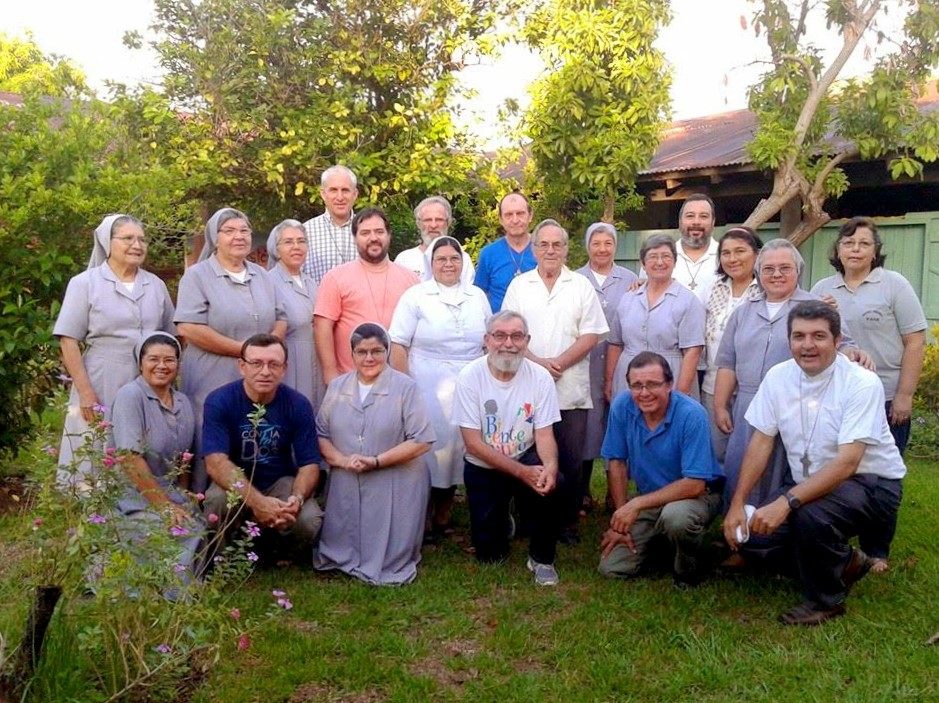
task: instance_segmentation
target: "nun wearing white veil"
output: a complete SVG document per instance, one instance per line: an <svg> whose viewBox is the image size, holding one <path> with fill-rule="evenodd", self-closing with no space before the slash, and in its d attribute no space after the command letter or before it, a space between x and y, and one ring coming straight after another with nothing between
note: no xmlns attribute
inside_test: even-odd
<svg viewBox="0 0 939 703"><path fill-rule="evenodd" d="M80 487L92 478L90 461L84 460L71 470L76 450L83 445L90 423L99 416L110 421L110 408L119 389L139 374L133 350L144 330L154 330L174 333L174 308L164 282L157 276L141 268L146 258L147 244L141 221L129 215L116 214L105 217L94 233L94 246L86 271L70 279L53 333L58 338L64 367L73 381L59 456L60 482Z"/></svg>
<svg viewBox="0 0 939 703"><path fill-rule="evenodd" d="M191 490L203 493L209 485L201 455L203 407L208 394L220 386L239 379L238 360L244 340L258 333L269 333L284 340L286 329L286 314L276 295L272 281L261 267L247 260L252 244L251 224L245 214L233 208L222 208L212 216L205 226L205 243L197 263L186 270L179 284L175 319L179 334L188 343L183 352L180 371L182 390L192 403L196 420L196 458L193 469Z"/></svg>

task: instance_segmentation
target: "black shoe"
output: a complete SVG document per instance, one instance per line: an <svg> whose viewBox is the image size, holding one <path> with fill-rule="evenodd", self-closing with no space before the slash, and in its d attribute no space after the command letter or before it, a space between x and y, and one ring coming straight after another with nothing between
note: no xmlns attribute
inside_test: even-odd
<svg viewBox="0 0 939 703"><path fill-rule="evenodd" d="M852 548L849 560L842 574L842 579L845 590L845 595L847 595L855 584L863 578L870 570L874 563L874 560L867 556L863 551L858 548Z"/></svg>
<svg viewBox="0 0 939 703"><path fill-rule="evenodd" d="M829 609L816 609L807 604L801 604L796 606L779 617L779 621L783 624L787 625L806 626L818 626L831 619L841 616L845 613L845 608L843 604L839 604Z"/></svg>

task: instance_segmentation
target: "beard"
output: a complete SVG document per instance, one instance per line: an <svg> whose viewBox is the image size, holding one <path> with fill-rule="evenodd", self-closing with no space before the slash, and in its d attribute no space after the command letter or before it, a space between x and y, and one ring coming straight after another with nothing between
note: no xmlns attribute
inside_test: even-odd
<svg viewBox="0 0 939 703"><path fill-rule="evenodd" d="M388 252L388 248L382 248L380 254L375 255L370 253L368 247L364 248L366 249L358 251L360 259L371 264L380 264L386 260Z"/></svg>
<svg viewBox="0 0 939 703"><path fill-rule="evenodd" d="M523 353L512 354L502 353L503 352L489 352L488 357L489 361L495 369L503 373L514 373L518 371L524 358Z"/></svg>
<svg viewBox="0 0 939 703"><path fill-rule="evenodd" d="M708 247L708 236L704 235L702 231L702 236L699 238L694 238L690 233L688 234L682 233L681 238L682 243L685 248L696 249L702 249Z"/></svg>

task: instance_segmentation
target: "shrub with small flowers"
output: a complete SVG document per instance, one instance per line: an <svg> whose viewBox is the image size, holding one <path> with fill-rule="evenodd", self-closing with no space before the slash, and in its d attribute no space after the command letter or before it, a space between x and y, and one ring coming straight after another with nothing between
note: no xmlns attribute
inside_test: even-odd
<svg viewBox="0 0 939 703"><path fill-rule="evenodd" d="M268 619L293 607L285 593L275 596L267 612L250 618L236 606L240 588L258 560L250 544L261 532L256 524L247 521L227 545L211 544L198 511L198 496L191 494L190 518L180 522L179 511L152 509L128 515L117 506L128 486L119 452L103 449L109 426L100 413L68 471L56 466L50 444L36 441L31 462L39 486L30 529L36 555L32 562L31 586L56 585L63 594L54 628L67 629L71 636L58 632L57 641L66 641L72 652L41 664L27 695L38 699L64 699L54 688L60 681L84 678L97 699L127 698L172 701L181 682L215 663L225 647L238 652L250 647L250 633ZM187 452L177 458L176 471L186 471L193 456ZM201 579L202 563L212 554L210 574ZM92 473L77 477L79 465L92 466ZM201 543L195 555L185 547ZM52 672L43 666L60 667Z"/></svg>

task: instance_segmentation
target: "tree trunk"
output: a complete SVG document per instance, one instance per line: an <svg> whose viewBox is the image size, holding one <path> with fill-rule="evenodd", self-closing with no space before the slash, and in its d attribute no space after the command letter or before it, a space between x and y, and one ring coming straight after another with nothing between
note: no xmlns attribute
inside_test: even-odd
<svg viewBox="0 0 939 703"><path fill-rule="evenodd" d="M63 590L58 586L48 585L36 587L32 605L27 617L26 627L22 640L12 660L12 665L0 675L0 703L19 699L21 693L30 680L41 657L42 648L47 629Z"/></svg>
<svg viewBox="0 0 939 703"><path fill-rule="evenodd" d="M604 210L603 208L602 222L606 223L613 224L615 213L615 194L610 193L605 195L603 200Z"/></svg>

